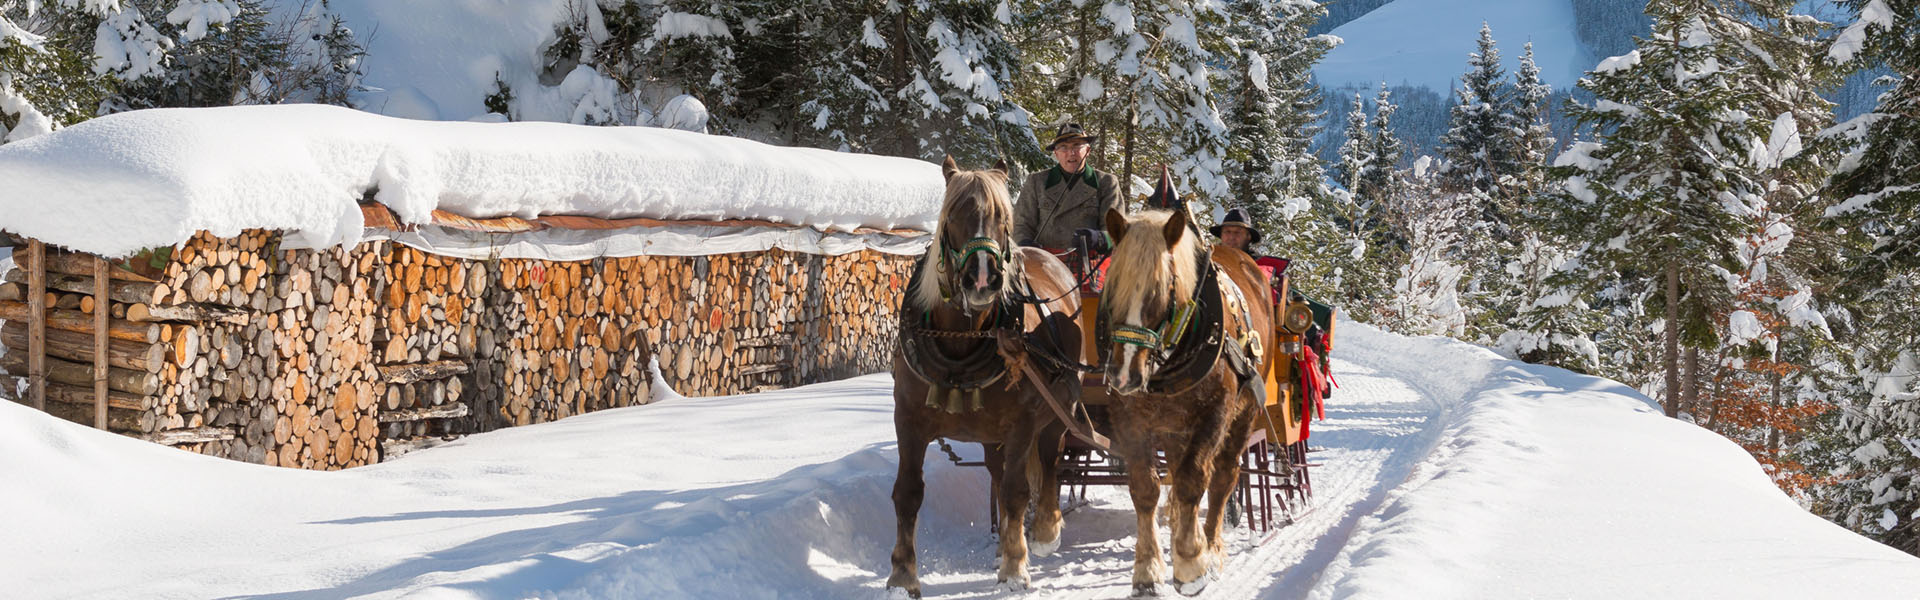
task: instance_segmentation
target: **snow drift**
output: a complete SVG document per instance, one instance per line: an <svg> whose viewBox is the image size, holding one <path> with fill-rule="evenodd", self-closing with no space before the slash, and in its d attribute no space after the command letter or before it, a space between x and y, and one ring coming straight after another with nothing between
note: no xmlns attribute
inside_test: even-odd
<svg viewBox="0 0 1920 600"><path fill-rule="evenodd" d="M79 427L7 402L0 408L0 511L12 516L0 541L0 579L17 598L83 597L784 598L882 598L893 534L889 492L895 470L889 380L870 376L779 392L723 398L678 398L477 435L378 465L338 472L304 472L220 461ZM1920 561L1801 511L1739 447L1707 431L1660 415L1645 398L1615 382L1501 359L1487 350L1440 338L1406 338L1343 322L1334 365L1342 386L1314 431L1316 506L1262 546L1236 541L1228 567L1203 598L1351 598L1920 598ZM952 466L938 451L929 453L929 485L920 528L922 572L929 598L993 598L994 548L986 527L985 472ZM1036 596L1112 598L1128 594L1134 517L1124 490L1096 487L1092 501L1068 513L1061 551L1033 562Z"/></svg>

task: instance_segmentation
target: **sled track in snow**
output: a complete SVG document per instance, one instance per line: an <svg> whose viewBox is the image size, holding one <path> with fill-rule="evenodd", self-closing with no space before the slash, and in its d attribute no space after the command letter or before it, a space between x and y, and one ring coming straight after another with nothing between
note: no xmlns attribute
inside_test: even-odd
<svg viewBox="0 0 1920 600"><path fill-rule="evenodd" d="M1358 363L1336 358L1334 365L1341 387L1330 402L1326 421L1316 423L1311 442L1315 496L1310 509L1258 547L1245 530L1234 531L1228 565L1198 598L1299 598L1308 596L1328 568L1337 563L1357 522L1379 510L1387 497L1434 448L1463 392L1478 387L1483 374L1426 372L1403 357L1391 357L1388 349L1354 352ZM922 532L923 581L927 598L1115 598L1129 595L1134 541L1134 520L1130 500L1122 487L1091 488L1091 502L1068 513L1061 550L1050 556L1032 559L1033 590L1020 594L995 590L992 540L983 527L965 531ZM961 547L927 548L927 542L945 537L964 539ZM1165 546L1170 533L1164 525L1157 530ZM1179 596L1163 585L1162 596Z"/></svg>

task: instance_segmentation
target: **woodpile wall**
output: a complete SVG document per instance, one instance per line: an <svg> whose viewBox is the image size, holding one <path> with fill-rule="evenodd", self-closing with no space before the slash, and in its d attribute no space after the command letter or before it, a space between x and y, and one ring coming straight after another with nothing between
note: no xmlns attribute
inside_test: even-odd
<svg viewBox="0 0 1920 600"><path fill-rule="evenodd" d="M781 251L690 257L632 257L573 262L520 259L466 260L433 255L390 241L370 241L349 249L281 250L277 232L251 231L229 239L200 234L171 252L116 262L104 306L94 299L94 257L50 251L45 256L45 410L88 426L95 421L94 312L108 311L107 429L216 456L280 466L333 469L369 464L424 440L546 421L606 408L643 404L652 397L648 362L657 356L665 382L684 395L718 395L774 389L881 371L890 365L898 300L913 259L871 251L833 257ZM29 372L30 251L22 246L0 292L0 342L8 348L0 367L17 377ZM0 380L11 397L17 382Z"/></svg>

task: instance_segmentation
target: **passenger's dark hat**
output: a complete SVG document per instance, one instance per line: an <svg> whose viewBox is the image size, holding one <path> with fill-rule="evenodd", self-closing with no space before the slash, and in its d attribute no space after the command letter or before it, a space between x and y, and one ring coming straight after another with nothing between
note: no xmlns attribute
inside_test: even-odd
<svg viewBox="0 0 1920 600"><path fill-rule="evenodd" d="M1052 152L1058 144L1071 140L1081 140L1089 144L1096 142L1099 136L1086 135L1080 123L1067 123L1059 127L1053 140L1047 144L1045 148L1048 152Z"/></svg>
<svg viewBox="0 0 1920 600"><path fill-rule="evenodd" d="M1222 221L1209 230L1216 238L1220 237L1224 226L1239 226L1247 229L1250 234L1250 244L1259 244L1263 234L1253 225L1249 212L1245 209L1236 207L1228 210Z"/></svg>

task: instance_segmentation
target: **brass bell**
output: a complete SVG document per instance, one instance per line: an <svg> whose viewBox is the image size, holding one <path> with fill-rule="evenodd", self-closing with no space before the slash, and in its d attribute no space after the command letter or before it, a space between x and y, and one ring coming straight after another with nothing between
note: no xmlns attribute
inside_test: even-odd
<svg viewBox="0 0 1920 600"><path fill-rule="evenodd" d="M962 412L964 408L961 392L957 389L952 389L948 391L947 412L956 414Z"/></svg>
<svg viewBox="0 0 1920 600"><path fill-rule="evenodd" d="M971 391L971 406L972 410L977 411L984 409L983 394L983 388L976 388Z"/></svg>

